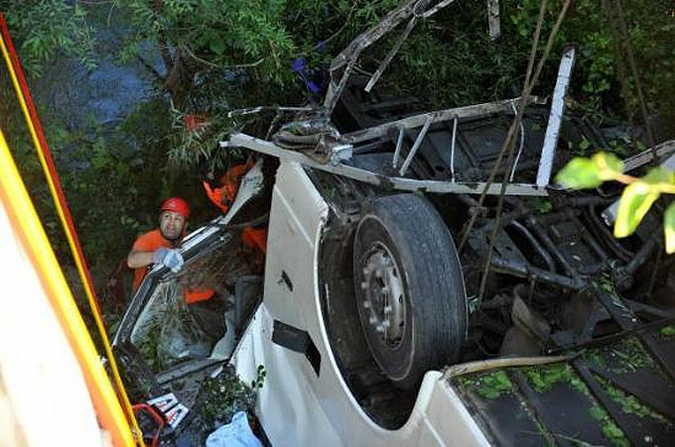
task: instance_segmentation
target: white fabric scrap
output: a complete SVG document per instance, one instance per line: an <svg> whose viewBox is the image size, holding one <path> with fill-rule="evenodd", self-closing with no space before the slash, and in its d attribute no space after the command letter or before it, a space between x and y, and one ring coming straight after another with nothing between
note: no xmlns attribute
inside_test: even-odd
<svg viewBox="0 0 675 447"><path fill-rule="evenodd" d="M224 425L209 435L206 441L206 447L262 447L261 442L255 437L250 428L245 411L238 411L232 418L231 423Z"/></svg>

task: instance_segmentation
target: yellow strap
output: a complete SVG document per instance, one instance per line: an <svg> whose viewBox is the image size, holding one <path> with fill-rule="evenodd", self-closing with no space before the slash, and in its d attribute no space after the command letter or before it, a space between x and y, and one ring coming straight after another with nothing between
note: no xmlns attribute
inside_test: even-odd
<svg viewBox="0 0 675 447"><path fill-rule="evenodd" d="M67 223L64 212L58 199L54 181L50 174L42 147L39 142L34 124L31 119L26 102L20 87L17 76L13 68L4 39L0 38L0 47L22 110L41 164L46 177L53 201L63 227L79 273L84 285L85 292L92 310L98 330L102 339L106 355L111 367L111 372L124 410L136 433L141 433L140 429L135 418L132 407L121 379L104 325L97 310L92 286L87 279L82 260L77 254L74 237ZM143 445L142 436L138 436L138 442Z"/></svg>

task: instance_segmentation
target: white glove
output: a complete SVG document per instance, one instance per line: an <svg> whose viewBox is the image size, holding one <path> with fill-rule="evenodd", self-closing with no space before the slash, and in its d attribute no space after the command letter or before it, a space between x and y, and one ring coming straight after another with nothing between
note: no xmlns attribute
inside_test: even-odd
<svg viewBox="0 0 675 447"><path fill-rule="evenodd" d="M177 250L173 249L168 249L164 247L160 247L154 254L153 261L157 264L161 264L169 268L172 272L177 273L181 268L184 262L181 254Z"/></svg>

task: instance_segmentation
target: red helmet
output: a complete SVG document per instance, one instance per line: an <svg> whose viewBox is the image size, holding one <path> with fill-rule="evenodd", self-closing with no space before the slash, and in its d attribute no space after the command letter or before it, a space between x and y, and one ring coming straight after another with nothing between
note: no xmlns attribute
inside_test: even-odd
<svg viewBox="0 0 675 447"><path fill-rule="evenodd" d="M189 217L190 212L190 208L187 202L183 199L179 197L171 197L163 202L160 209L163 213L165 211L174 212L182 216L187 220Z"/></svg>

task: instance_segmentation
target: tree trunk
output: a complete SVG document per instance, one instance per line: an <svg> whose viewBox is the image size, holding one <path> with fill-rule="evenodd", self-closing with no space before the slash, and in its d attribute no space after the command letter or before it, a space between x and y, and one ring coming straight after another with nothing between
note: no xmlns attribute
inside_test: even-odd
<svg viewBox="0 0 675 447"><path fill-rule="evenodd" d="M191 89L194 76L196 72L196 68L187 55L182 50L177 49L174 56L173 62L165 82L165 86L170 94L174 107L179 110L186 111L188 95Z"/></svg>

